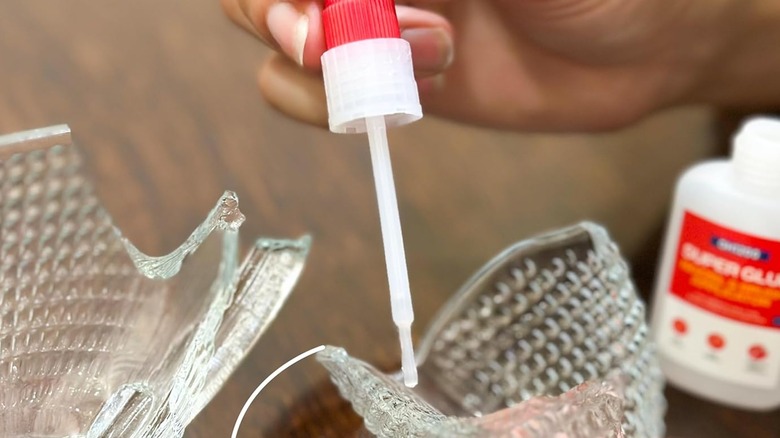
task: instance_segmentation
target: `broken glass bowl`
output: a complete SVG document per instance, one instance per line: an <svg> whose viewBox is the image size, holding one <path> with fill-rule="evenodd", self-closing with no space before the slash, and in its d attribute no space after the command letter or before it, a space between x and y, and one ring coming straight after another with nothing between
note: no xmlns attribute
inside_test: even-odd
<svg viewBox="0 0 780 438"><path fill-rule="evenodd" d="M98 201L65 125L0 137L0 205L2 217L0 241L0 313L0 437L181 437L187 424L209 402L277 314L301 272L309 247L309 240L258 240L239 264L238 229L244 220L235 194L226 191L204 221L177 250L164 257L148 257L121 236Z"/></svg>
<svg viewBox="0 0 780 438"><path fill-rule="evenodd" d="M342 348L329 347L316 356L328 370L334 383L360 416L369 432L380 438L409 437L660 437L664 431L663 415L667 406L662 392L664 382L652 343L648 339L644 304L637 295L625 263L604 229L589 222L527 240L507 249L481 269L441 310L423 339L417 355L421 384L413 390L401 385L399 375L385 375L368 364L349 356Z"/></svg>

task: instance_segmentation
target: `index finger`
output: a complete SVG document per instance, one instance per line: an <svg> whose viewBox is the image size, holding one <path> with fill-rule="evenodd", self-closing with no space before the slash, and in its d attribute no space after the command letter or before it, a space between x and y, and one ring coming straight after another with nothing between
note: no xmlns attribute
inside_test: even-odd
<svg viewBox="0 0 780 438"><path fill-rule="evenodd" d="M322 1L302 0L283 1L277 0L221 0L222 7L228 16L237 24L264 42L270 47L285 54L299 64L310 69L317 70L320 66L319 59L325 49L324 36L321 19Z"/></svg>

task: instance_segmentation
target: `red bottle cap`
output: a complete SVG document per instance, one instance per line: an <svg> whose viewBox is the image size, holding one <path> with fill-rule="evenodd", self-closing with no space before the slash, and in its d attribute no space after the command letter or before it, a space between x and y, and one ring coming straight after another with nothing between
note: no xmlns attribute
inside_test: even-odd
<svg viewBox="0 0 780 438"><path fill-rule="evenodd" d="M325 0L322 15L327 50L352 42L370 39L389 38L400 38L400 29L396 13L394 0Z"/></svg>

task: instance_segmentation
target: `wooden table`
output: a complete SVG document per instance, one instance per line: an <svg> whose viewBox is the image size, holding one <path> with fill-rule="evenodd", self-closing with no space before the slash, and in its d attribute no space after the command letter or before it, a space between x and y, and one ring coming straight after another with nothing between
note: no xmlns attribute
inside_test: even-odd
<svg viewBox="0 0 780 438"><path fill-rule="evenodd" d="M367 148L362 138L337 136L287 120L270 110L255 91L254 74L265 53L259 44L233 28L222 15L217 1L168 2L153 0L114 2L87 0L39 1L4 1L0 7L0 133L69 122L94 174L101 197L122 230L145 251L160 254L174 249L205 215L224 189L236 190L248 220L241 231L244 244L259 236L294 236L311 232L315 242L307 267L293 295L273 325L215 399L186 431L189 438L228 436L242 404L258 382L285 360L308 348L324 343L345 346L352 354L388 370L398 368L399 355L390 314L379 229ZM473 271L502 248L533 233L588 218L605 224L633 261L637 280L647 292L653 275L657 245L675 175L688 164L715 151L710 116L703 110L685 110L659 116L623 133L597 136L537 136L479 130L430 119L392 134L392 147L417 317L414 334L419 337L439 307ZM327 381L327 375L311 360L280 376L254 404L243 425L241 437L350 437L361 423ZM669 389L668 433L680 437L780 437L780 414L754 414L716 406Z"/></svg>

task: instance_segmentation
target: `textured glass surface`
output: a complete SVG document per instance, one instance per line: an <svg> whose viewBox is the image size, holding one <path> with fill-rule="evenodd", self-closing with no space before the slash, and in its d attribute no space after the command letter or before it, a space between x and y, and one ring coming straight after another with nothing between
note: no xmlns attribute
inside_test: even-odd
<svg viewBox="0 0 780 438"><path fill-rule="evenodd" d="M0 207L2 211L0 259L0 313L0 437L181 437L187 424L207 404L275 316L297 280L308 251L308 238L295 241L258 239L240 265L238 257L238 229L244 220L235 194L226 191L203 222L177 250L164 257L147 257L122 237L99 202L83 170L82 162L65 125L0 137Z"/></svg>
<svg viewBox="0 0 780 438"><path fill-rule="evenodd" d="M653 346L648 339L644 305L636 294L627 267L603 228L586 223L525 241L507 249L481 269L442 309L421 343L417 359L421 374L420 385L414 391L400 385L396 376L385 376L366 364L351 358L342 349L330 348L317 355L344 396L364 419L366 428L378 437L416 436L618 437L661 437L664 431L663 416L666 405L662 392L663 381Z"/></svg>

